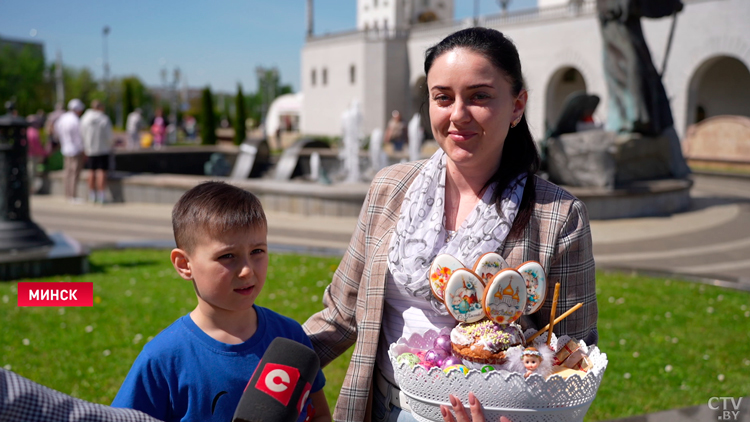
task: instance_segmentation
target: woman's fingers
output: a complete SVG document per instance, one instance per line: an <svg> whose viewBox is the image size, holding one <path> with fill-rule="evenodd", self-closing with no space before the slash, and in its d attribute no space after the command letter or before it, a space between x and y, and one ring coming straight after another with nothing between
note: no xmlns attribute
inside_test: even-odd
<svg viewBox="0 0 750 422"><path fill-rule="evenodd" d="M444 422L483 422L485 421L481 404L476 398L473 393L469 393L469 407L471 414L471 419L470 419L462 402L452 394L449 396L453 413L455 417L451 414L450 409L446 405L441 406L441 412Z"/></svg>
<svg viewBox="0 0 750 422"><path fill-rule="evenodd" d="M455 416L457 422L469 422L470 420L466 412L466 410L462 402L455 396L451 394L449 397ZM480 421L474 421L477 422L482 422Z"/></svg>
<svg viewBox="0 0 750 422"><path fill-rule="evenodd" d="M473 422L484 422L485 420L482 407L479 401L472 392L469 392L469 403Z"/></svg>
<svg viewBox="0 0 750 422"><path fill-rule="evenodd" d="M449 409L449 407L445 405L441 405L440 408L441 413L444 422L456 422L456 421L451 412Z"/></svg>

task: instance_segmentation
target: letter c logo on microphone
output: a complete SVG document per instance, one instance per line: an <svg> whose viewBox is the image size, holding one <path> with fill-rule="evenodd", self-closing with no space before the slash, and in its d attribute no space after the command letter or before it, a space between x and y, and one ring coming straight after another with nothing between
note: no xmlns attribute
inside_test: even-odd
<svg viewBox="0 0 750 422"><path fill-rule="evenodd" d="M290 379L289 374L285 371L280 369L276 369L271 371L266 375L265 382L266 387L270 390L274 392L279 393L289 388Z"/></svg>
<svg viewBox="0 0 750 422"><path fill-rule="evenodd" d="M263 369L256 383L255 388L265 393L280 402L282 405L287 406L295 389L295 387L300 377L299 369L289 366L271 363L267 363Z"/></svg>

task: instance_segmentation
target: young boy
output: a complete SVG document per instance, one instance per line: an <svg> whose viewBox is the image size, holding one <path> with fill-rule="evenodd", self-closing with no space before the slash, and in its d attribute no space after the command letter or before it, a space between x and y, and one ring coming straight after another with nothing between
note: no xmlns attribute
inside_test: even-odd
<svg viewBox="0 0 750 422"><path fill-rule="evenodd" d="M267 235L267 222L260 202L252 193L221 182L205 182L187 191L174 206L172 214L173 228L177 248L170 253L173 266L181 277L192 282L199 303L193 311L179 319L146 344L137 358L111 406L137 409L163 421L230 421L246 386L266 349L275 337L285 337L312 347L300 324L291 319L254 304L265 282L268 264ZM331 421L330 412L322 389L326 381L321 370L312 387L310 396L316 421Z"/></svg>

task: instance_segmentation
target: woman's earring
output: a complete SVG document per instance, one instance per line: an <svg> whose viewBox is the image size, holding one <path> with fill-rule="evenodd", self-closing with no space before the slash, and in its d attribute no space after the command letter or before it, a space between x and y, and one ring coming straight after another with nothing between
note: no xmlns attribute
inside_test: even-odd
<svg viewBox="0 0 750 422"><path fill-rule="evenodd" d="M518 124L520 121L520 119L515 120L517 121L512 122L510 127L513 128L515 128Z"/></svg>

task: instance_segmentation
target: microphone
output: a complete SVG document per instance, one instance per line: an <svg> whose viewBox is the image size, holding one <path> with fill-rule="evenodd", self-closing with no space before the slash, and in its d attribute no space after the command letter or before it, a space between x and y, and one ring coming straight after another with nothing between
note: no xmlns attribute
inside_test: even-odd
<svg viewBox="0 0 750 422"><path fill-rule="evenodd" d="M309 347L290 339L277 337L271 343L261 359L245 389L233 416L232 422L296 422L305 407L311 388L320 368L320 363L317 354Z"/></svg>

